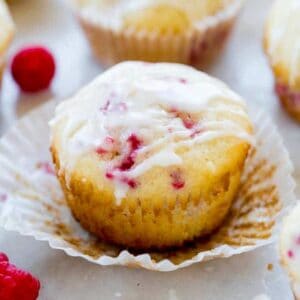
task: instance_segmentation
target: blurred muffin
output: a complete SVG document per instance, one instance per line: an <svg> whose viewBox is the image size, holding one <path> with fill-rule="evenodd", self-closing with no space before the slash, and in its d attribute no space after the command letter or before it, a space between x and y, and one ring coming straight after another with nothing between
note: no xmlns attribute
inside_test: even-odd
<svg viewBox="0 0 300 300"><path fill-rule="evenodd" d="M118 65L101 75L93 82L78 93L75 97L60 104L56 110L56 116L51 122L51 149L59 180L64 191L68 203L76 219L88 230L104 240L135 249L162 248L181 245L185 242L210 233L219 226L228 212L239 187L240 177L247 154L252 128L242 100L221 82L191 68L183 65L163 63L157 64L138 62L126 62Z"/></svg>
<svg viewBox="0 0 300 300"><path fill-rule="evenodd" d="M14 25L12 19L10 15L7 7L4 0L0 0L0 80L1 82L2 74L4 69L6 52L14 34Z"/></svg>
<svg viewBox="0 0 300 300"><path fill-rule="evenodd" d="M168 0L70 0L74 5L75 12L89 40L95 55L102 63L110 65L125 60L142 60L156 62L163 61L184 63L202 67L211 61L221 49L231 29L242 2L242 0Z"/></svg>
<svg viewBox="0 0 300 300"><path fill-rule="evenodd" d="M274 73L276 82L276 91L284 107L296 120L300 121L300 44L299 40L300 28L300 2L297 0L276 0L273 6L266 25L264 41L264 46L269 58L270 63Z"/></svg>
<svg viewBox="0 0 300 300"><path fill-rule="evenodd" d="M280 240L280 250L281 260L282 264L288 273L292 284L296 300L300 300L300 205L298 204L292 211L289 216L285 220L284 225L281 233Z"/></svg>

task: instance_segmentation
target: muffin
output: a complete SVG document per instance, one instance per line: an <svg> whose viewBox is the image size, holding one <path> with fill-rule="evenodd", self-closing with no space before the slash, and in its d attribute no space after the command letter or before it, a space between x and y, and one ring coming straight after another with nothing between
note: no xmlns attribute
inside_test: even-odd
<svg viewBox="0 0 300 300"><path fill-rule="evenodd" d="M288 273L291 280L296 300L300 300L300 204L298 204L293 210L290 214L285 220L283 228L281 232L280 239L280 252L281 260L282 264Z"/></svg>
<svg viewBox="0 0 300 300"><path fill-rule="evenodd" d="M14 32L14 25L12 19L10 15L7 7L4 0L0 0L0 33L1 31L0 38L0 82L1 80L5 64L5 58L8 47L10 45Z"/></svg>
<svg viewBox="0 0 300 300"><path fill-rule="evenodd" d="M264 46L274 73L276 82L275 89L280 99L283 106L291 116L300 122L300 49L298 39L300 31L300 6L298 0L276 0L273 6L266 25L264 40Z"/></svg>
<svg viewBox="0 0 300 300"><path fill-rule="evenodd" d="M103 240L134 249L163 249L169 247L180 246L184 243L209 234L221 224L229 210L239 187L241 173L252 138L252 129L243 100L221 82L190 67L178 64L164 63L125 62L117 65L101 75L72 98L63 102L57 107L54 119L50 122L51 130L51 151L57 174L68 204L74 216L83 227Z"/></svg>
<svg viewBox="0 0 300 300"><path fill-rule="evenodd" d="M171 0L115 0L111 1L105 0L70 0L73 5L76 14L89 40L95 55L103 64L109 65L126 60L141 60L153 62L177 62L202 67L208 64L220 51L232 27L243 0Z"/></svg>

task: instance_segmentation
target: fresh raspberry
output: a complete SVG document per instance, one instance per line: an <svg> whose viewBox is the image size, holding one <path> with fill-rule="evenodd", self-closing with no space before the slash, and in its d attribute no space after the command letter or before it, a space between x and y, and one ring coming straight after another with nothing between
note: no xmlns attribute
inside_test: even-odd
<svg viewBox="0 0 300 300"><path fill-rule="evenodd" d="M23 91L28 92L35 92L43 90L48 88L54 76L55 72L55 63L54 59L52 55L48 50L40 46L31 47L25 48L20 51L14 56L12 61L11 68L12 75L14 79Z"/></svg>
<svg viewBox="0 0 300 300"><path fill-rule="evenodd" d="M9 260L6 254L1 252L0 253L0 262L6 261L7 263Z"/></svg>
<svg viewBox="0 0 300 300"><path fill-rule="evenodd" d="M7 257L4 253L0 253L0 300L36 300L38 296L40 287L40 282L30 274L28 272L18 269L14 265L10 264Z"/></svg>

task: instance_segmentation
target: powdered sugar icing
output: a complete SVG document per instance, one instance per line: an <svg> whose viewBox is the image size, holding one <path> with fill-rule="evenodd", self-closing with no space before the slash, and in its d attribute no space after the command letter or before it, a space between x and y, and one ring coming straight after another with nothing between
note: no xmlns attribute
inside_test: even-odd
<svg viewBox="0 0 300 300"><path fill-rule="evenodd" d="M232 121L228 118L216 118L213 114L225 112L242 119L248 120L243 100L219 81L188 66L167 63L151 64L140 62L125 62L114 67L100 76L71 99L60 104L56 110L56 116L50 123L53 128L63 120L64 125L60 134L63 151L60 158L62 168L70 170L75 166L77 159L86 153L95 152L101 157L100 162L105 171L107 179L114 182L116 198L119 204L130 188L136 188L139 176L156 166L164 167L182 164L182 159L175 151L181 146L191 147L198 143L202 143L223 136L236 136L251 142L252 138L241 123Z"/></svg>

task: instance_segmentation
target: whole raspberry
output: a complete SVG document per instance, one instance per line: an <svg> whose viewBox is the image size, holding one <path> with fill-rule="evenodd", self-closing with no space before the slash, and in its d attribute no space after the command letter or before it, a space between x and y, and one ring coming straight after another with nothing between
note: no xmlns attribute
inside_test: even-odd
<svg viewBox="0 0 300 300"><path fill-rule="evenodd" d="M0 253L0 262L6 261L10 261L9 260L6 254L1 252Z"/></svg>
<svg viewBox="0 0 300 300"><path fill-rule="evenodd" d="M28 92L35 92L43 90L48 88L54 76L55 72L55 61L52 54L48 50L43 47L38 46L21 49L12 59L11 69L12 75L14 79L23 91Z"/></svg>
<svg viewBox="0 0 300 300"><path fill-rule="evenodd" d="M25 271L18 269L13 265L9 263L7 256L3 253L0 253L0 300L36 300L38 296L40 287L40 282L29 273Z"/></svg>

